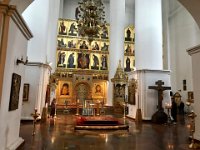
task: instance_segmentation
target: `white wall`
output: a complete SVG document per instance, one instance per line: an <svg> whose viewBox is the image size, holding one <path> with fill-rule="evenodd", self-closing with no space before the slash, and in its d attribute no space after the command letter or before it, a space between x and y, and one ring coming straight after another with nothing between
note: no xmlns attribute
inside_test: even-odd
<svg viewBox="0 0 200 150"><path fill-rule="evenodd" d="M193 91L192 74L192 70L191 57L187 54L186 49L187 49L196 45L200 43L200 31L197 25L194 21L190 14L180 5L177 8L177 3L176 6L171 13L169 17L169 27L170 33L169 31L170 37L169 36L170 42L170 63L171 75L172 91L175 92L180 89L181 89L182 100L185 102L187 98L187 92L188 91ZM186 80L187 86L187 91L184 91L183 90L183 80Z"/></svg>
<svg viewBox="0 0 200 150"><path fill-rule="evenodd" d="M29 96L28 101L24 101L22 105L22 114L21 119L24 120L32 120L31 113L33 113L35 108L39 111L36 111L41 114L42 114L42 109L45 105L45 101L46 91L47 85L49 80L50 72L48 68L43 66L27 66L26 68L25 77L25 81L23 82L30 84L29 91ZM30 77L31 75L31 79Z"/></svg>
<svg viewBox="0 0 200 150"><path fill-rule="evenodd" d="M15 149L20 143L24 141L19 137L20 121L21 114L22 98L24 80L25 66L21 64L17 65L16 64L16 60L17 58L21 59L22 55L25 61L27 50L27 41L21 32L12 20L10 22L8 38L8 44L6 58L4 75L4 79L1 103L0 112L0 132L1 130L0 139L0 150L11 149ZM19 100L18 109L12 111L8 111L10 99L11 86L12 76L13 73L17 73L17 74L21 75L21 85L20 89Z"/></svg>
<svg viewBox="0 0 200 150"><path fill-rule="evenodd" d="M163 87L169 87L171 86L170 81L170 73L169 71L157 70L139 70L129 73L129 80L133 79L133 78L137 80L138 84L138 88L136 92L136 105L128 105L129 109L129 113L128 116L132 118L135 118L136 112L137 109L140 108L142 112L142 116L143 120L151 120L152 115L157 111L158 99L158 91L153 89L149 89L149 86L158 86L154 84L159 80L162 80L164 83ZM171 101L169 91L171 90L166 90L164 91L163 92L163 98L162 105L164 109L164 107L166 103L171 103ZM166 112L166 109L163 110ZM138 99L139 97L139 101Z"/></svg>
<svg viewBox="0 0 200 150"><path fill-rule="evenodd" d="M41 1L39 0L35 0L26 10L23 15L34 35L34 37L28 44L28 56L30 62L36 62L39 64L47 64L51 63L54 71L56 67L56 57L57 37L57 25L59 14L60 0L45 0ZM46 89L49 79L49 69L43 65L38 65L41 67L35 66L28 66L26 69L26 83L30 83L30 101L24 102L22 114L22 119L31 119L30 112L33 112L34 108L37 108L39 113L42 114L42 109L45 104L45 99ZM32 77L30 80L30 76Z"/></svg>
<svg viewBox="0 0 200 150"><path fill-rule="evenodd" d="M125 27L131 25L135 25L135 1L133 0L126 0L125 5L126 5L125 8L125 13L126 17L125 15L126 20L125 23Z"/></svg>

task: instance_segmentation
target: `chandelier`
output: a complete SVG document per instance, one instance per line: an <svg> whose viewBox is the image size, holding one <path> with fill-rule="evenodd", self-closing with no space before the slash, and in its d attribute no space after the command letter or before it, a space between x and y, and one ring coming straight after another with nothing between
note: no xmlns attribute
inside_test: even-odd
<svg viewBox="0 0 200 150"><path fill-rule="evenodd" d="M95 37L97 38L99 36L99 32L101 28L105 27L106 22L105 19L105 13L103 4L101 0L82 0L78 3L79 5L76 9L75 15L77 23L79 36L80 35L84 37L87 36L89 43L91 44Z"/></svg>

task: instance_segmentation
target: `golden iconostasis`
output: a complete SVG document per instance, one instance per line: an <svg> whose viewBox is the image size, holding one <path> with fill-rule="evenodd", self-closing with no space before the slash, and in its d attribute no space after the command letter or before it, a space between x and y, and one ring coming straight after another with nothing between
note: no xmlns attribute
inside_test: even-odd
<svg viewBox="0 0 200 150"><path fill-rule="evenodd" d="M64 105L67 100L68 104L76 104L77 101L81 102L79 103L84 103L85 100L93 100L94 103L99 102L101 102L105 104L107 100L106 101L107 89L107 81L99 80L93 80L93 77L90 75L86 75L74 74L73 78L72 79L62 78L59 79L58 84L56 90L56 96L58 105Z"/></svg>
<svg viewBox="0 0 200 150"><path fill-rule="evenodd" d="M63 19L59 19L58 24L58 28L57 49L57 68L60 68L72 71L85 69L86 70L100 71L104 71L109 69L109 64L108 60L109 56L109 25L106 26L106 28L102 28L100 31L99 35L89 44L89 43L86 38L82 37L78 35L78 29L77 24L75 20Z"/></svg>
<svg viewBox="0 0 200 150"><path fill-rule="evenodd" d="M87 38L79 36L78 31L77 23L75 20L65 19L58 19L58 26L57 30L58 32L57 41L56 62L57 66L56 71L53 75L52 80L56 81L56 93L57 103L63 105L67 101L73 104L77 102L77 100L81 101L86 100L100 101L106 104L106 97L108 76L109 62L109 27L108 23L105 28L101 28L98 36L94 38L94 39L90 44L87 39Z"/></svg>
<svg viewBox="0 0 200 150"><path fill-rule="evenodd" d="M125 39L124 40L124 70L125 72L129 72L135 69L135 44L134 46L135 40L135 34L134 27L133 25L129 25L129 26L125 28L124 35Z"/></svg>

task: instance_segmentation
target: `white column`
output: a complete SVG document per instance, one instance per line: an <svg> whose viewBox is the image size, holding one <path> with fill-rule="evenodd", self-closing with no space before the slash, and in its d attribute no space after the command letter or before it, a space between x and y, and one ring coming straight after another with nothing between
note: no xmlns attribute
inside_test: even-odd
<svg viewBox="0 0 200 150"><path fill-rule="evenodd" d="M136 65L136 69L152 69L159 70L163 69L162 52L162 10L161 12L162 7L161 0L135 0L135 51Z"/></svg>
<svg viewBox="0 0 200 150"><path fill-rule="evenodd" d="M133 78L137 78L138 82L138 89L139 101L137 97L136 105L141 109L142 113L142 118L145 120L151 120L153 114L157 111L158 99L158 92L155 90L150 90L148 86L153 86L158 80L162 80L164 82L164 86L170 86L170 71L163 71L163 58L162 60L163 52L163 36L162 27L163 29L162 20L162 0L135 0L135 57L136 67L137 71L133 73ZM163 101L162 103L164 108L165 103L170 103L170 99L169 90L163 91ZM133 105L129 107L130 111L129 116L135 117L134 114L137 108ZM159 114L163 115L163 111ZM128 77L131 78L131 73ZM159 117L156 119L159 120Z"/></svg>
<svg viewBox="0 0 200 150"><path fill-rule="evenodd" d="M200 62L200 45L198 45L188 50L189 55L191 55L192 59L192 66L193 80L194 96L194 104L192 104L194 107L194 111L193 109L194 113L198 116L195 119L195 131L194 138L198 140L200 140L200 125L199 127L200 121L200 108L199 110L200 103L199 98L200 100L200 78L199 80L200 72L199 66Z"/></svg>
<svg viewBox="0 0 200 150"><path fill-rule="evenodd" d="M121 60L121 62L125 62L123 61L124 57L124 35L125 11L125 0L110 0L110 40L109 57L110 55L109 62L109 76L108 93L108 97L107 95L108 100L107 104L112 106L113 90L111 79L113 78L117 68L119 60Z"/></svg>

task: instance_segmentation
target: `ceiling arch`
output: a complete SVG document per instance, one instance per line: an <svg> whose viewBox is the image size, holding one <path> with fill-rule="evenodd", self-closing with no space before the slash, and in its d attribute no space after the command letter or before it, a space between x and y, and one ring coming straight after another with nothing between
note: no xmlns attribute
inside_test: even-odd
<svg viewBox="0 0 200 150"><path fill-rule="evenodd" d="M191 14L198 25L200 29L200 0L178 0L190 13Z"/></svg>

